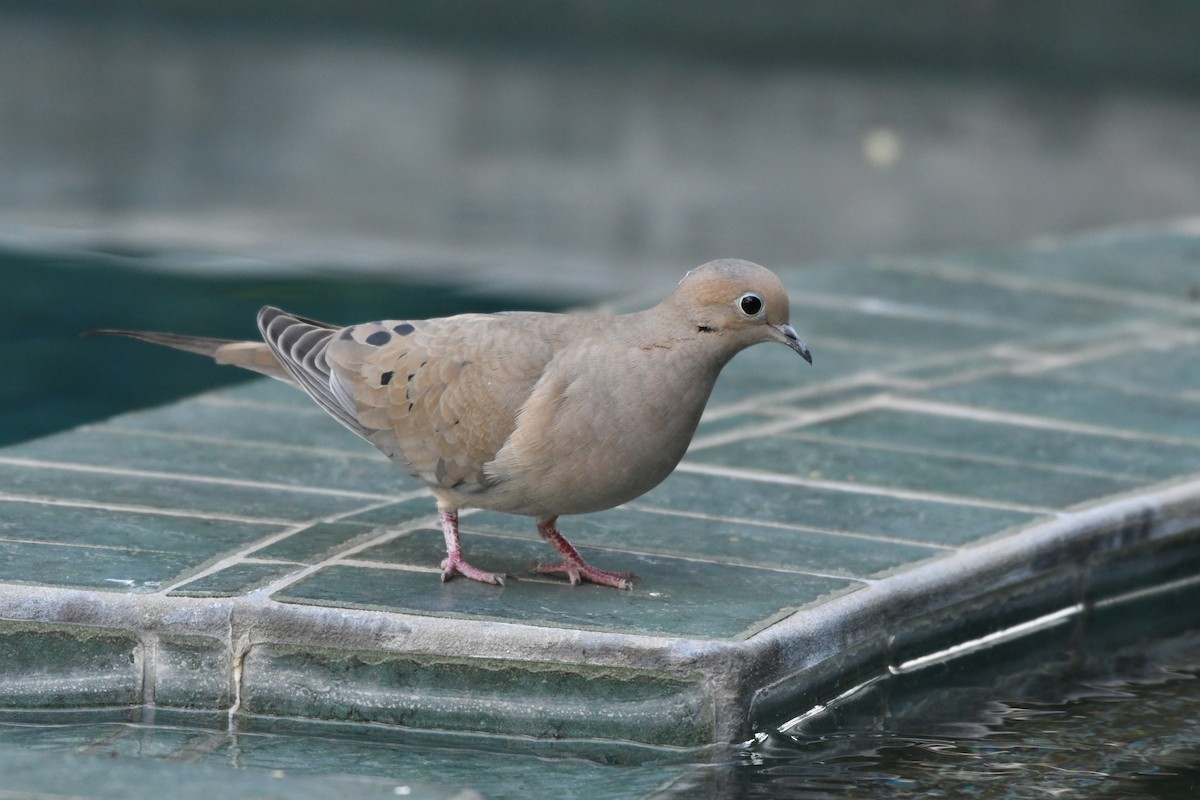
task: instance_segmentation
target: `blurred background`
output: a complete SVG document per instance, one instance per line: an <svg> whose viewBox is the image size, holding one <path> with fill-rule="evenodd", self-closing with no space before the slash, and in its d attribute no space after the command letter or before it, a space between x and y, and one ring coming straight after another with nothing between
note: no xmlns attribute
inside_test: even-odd
<svg viewBox="0 0 1200 800"><path fill-rule="evenodd" d="M139 343L76 338L90 327L151 327L241 337L253 336L252 310L266 301L342 322L511 307L550 308L665 290L689 267L716 257L737 256L780 268L893 253L999 246L1042 235L1197 216L1200 198L1200 4L1188 0L658 0L405 0L10 0L0 4L0 276L11 290L0 311L0 349L9 379L0 391L0 441L13 441L239 377L179 354L153 352Z"/></svg>

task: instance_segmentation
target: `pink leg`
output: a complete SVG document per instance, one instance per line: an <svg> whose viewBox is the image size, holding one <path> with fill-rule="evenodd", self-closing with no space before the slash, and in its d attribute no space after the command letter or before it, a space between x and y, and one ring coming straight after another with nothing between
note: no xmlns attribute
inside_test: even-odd
<svg viewBox="0 0 1200 800"><path fill-rule="evenodd" d="M538 572L544 574L565 573L572 585L586 581L621 589L632 589L632 574L601 571L586 563L578 552L557 529L555 517L548 519L539 519L537 525L540 534L563 558L563 563L548 565L542 564L538 565Z"/></svg>
<svg viewBox="0 0 1200 800"><path fill-rule="evenodd" d="M448 554L446 559L441 562L443 583L448 581L457 573L469 579L485 583L505 585L505 575L501 573L492 573L481 570L469 564L463 559L459 539L457 510L439 507L438 512L444 535Z"/></svg>

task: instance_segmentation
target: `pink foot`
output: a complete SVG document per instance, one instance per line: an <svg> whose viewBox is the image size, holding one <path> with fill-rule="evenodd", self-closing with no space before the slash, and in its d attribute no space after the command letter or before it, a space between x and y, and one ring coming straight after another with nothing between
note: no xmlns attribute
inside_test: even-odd
<svg viewBox="0 0 1200 800"><path fill-rule="evenodd" d="M602 571L587 564L575 548L561 535L556 526L556 518L538 519L538 532L564 558L561 563L549 565L538 565L538 572L544 574L565 573L573 586L585 581L621 589L632 589L632 574Z"/></svg>
<svg viewBox="0 0 1200 800"><path fill-rule="evenodd" d="M557 564L538 564L537 571L542 574L566 574L571 584L576 585L582 581L586 581L620 589L632 589L632 574L604 571L594 568L581 560L578 564L561 563Z"/></svg>
<svg viewBox="0 0 1200 800"><path fill-rule="evenodd" d="M469 579L489 584L504 586L506 577L504 573L497 573L487 572L475 567L467 562L461 557L461 552L449 556L441 562L442 572L441 580L445 582L449 580L457 573Z"/></svg>
<svg viewBox="0 0 1200 800"><path fill-rule="evenodd" d="M493 573L484 571L473 566L463 559L459 541L458 516L455 509L439 506L439 518L442 525L448 555L441 563L442 572L441 579L445 583L457 573L469 579L485 583L504 586L506 576L502 573Z"/></svg>

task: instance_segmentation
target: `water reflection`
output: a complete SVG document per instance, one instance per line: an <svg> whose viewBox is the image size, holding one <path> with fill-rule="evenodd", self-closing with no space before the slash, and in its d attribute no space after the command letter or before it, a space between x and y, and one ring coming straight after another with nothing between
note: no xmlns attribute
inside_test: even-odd
<svg viewBox="0 0 1200 800"><path fill-rule="evenodd" d="M1165 607L1143 606L1123 622L1109 619L1104 629L1084 629L1050 647L1034 647L1025 639L1004 651L989 651L983 663L963 661L885 680L831 713L834 719L815 719L770 735L738 754L733 769L737 795L783 799L972 797L992 799L1045 797L1183 800L1200 796L1200 648L1200 598L1194 588ZM1163 627L1164 615L1176 625L1175 635L1146 639L1137 634L1140 619Z"/></svg>

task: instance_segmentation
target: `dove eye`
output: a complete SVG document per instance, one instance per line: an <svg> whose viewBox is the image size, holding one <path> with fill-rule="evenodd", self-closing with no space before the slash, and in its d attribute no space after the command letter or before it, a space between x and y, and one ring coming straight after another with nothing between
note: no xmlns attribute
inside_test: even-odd
<svg viewBox="0 0 1200 800"><path fill-rule="evenodd" d="M748 316L756 316L762 311L764 303L761 297L754 293L745 293L738 299L737 304L741 311Z"/></svg>

